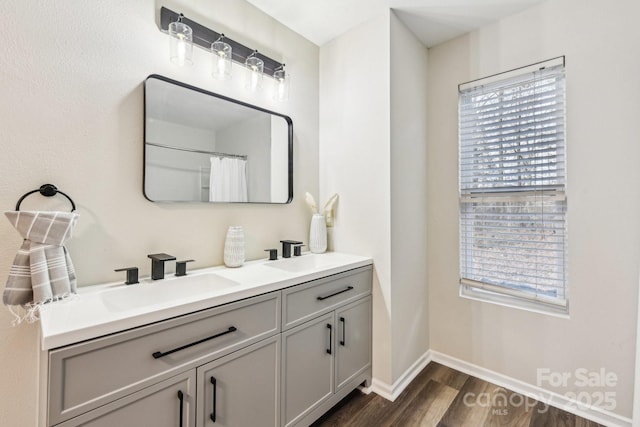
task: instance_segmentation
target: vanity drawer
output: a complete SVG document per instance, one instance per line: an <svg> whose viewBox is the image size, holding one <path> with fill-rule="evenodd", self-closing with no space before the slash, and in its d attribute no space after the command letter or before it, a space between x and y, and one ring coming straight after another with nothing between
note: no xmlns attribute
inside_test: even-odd
<svg viewBox="0 0 640 427"><path fill-rule="evenodd" d="M248 345L278 333L280 329L280 292L269 294L218 307L59 349L49 352L49 424L52 425L71 418L177 374L230 353Z"/></svg>
<svg viewBox="0 0 640 427"><path fill-rule="evenodd" d="M296 326L323 313L334 309L338 306L370 294L372 283L372 266L366 266L325 278L317 280L283 290L283 330Z"/></svg>

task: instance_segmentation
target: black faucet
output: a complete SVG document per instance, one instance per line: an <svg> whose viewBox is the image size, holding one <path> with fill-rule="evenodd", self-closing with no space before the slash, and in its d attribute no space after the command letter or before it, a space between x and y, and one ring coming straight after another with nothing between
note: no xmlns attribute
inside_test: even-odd
<svg viewBox="0 0 640 427"><path fill-rule="evenodd" d="M282 246L282 257L285 258L290 258L291 256L291 247L295 245L300 245L304 243L302 242L290 240L281 240Z"/></svg>
<svg viewBox="0 0 640 427"><path fill-rule="evenodd" d="M127 285L135 284L139 283L138 278L138 268L136 267L129 267L125 268L122 268L113 270L116 272L126 271L126 280L124 283Z"/></svg>
<svg viewBox="0 0 640 427"><path fill-rule="evenodd" d="M148 256L152 261L152 269L151 278L154 280L160 280L164 278L164 262L169 261L176 260L176 257L163 253L156 254L149 254Z"/></svg>
<svg viewBox="0 0 640 427"><path fill-rule="evenodd" d="M186 266L186 264L190 262L194 262L196 260L190 259L189 260L179 261L176 262L176 267L175 276L183 276L187 275Z"/></svg>
<svg viewBox="0 0 640 427"><path fill-rule="evenodd" d="M271 249L265 249L266 252L269 252L269 260L277 260L277 249L273 248L269 248Z"/></svg>

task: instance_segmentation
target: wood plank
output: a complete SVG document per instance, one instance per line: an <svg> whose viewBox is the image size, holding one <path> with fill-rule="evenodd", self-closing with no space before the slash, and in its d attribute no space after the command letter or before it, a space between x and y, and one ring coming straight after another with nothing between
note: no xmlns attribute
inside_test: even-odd
<svg viewBox="0 0 640 427"><path fill-rule="evenodd" d="M490 387L491 399L490 410L485 418L484 425L488 426L523 427L528 427L532 418L534 408L536 405L536 401L521 394L493 385Z"/></svg>
<svg viewBox="0 0 640 427"><path fill-rule="evenodd" d="M534 411L530 426L533 427L604 427L597 423L575 415L555 407L549 406L543 403L539 402Z"/></svg>
<svg viewBox="0 0 640 427"><path fill-rule="evenodd" d="M392 425L400 427L423 426L436 426L458 394L458 390L430 379L426 385L406 408L401 415L394 421Z"/></svg>
<svg viewBox="0 0 640 427"><path fill-rule="evenodd" d="M360 427L383 426L388 426L390 421L387 421L389 415L397 406L395 402L391 402L377 395L363 408L363 410L343 425L345 427Z"/></svg>
<svg viewBox="0 0 640 427"><path fill-rule="evenodd" d="M489 406L484 404L485 396L490 393L491 384L473 377L469 377L446 412L441 420L437 425L440 427L475 427L482 426L489 412Z"/></svg>
<svg viewBox="0 0 640 427"><path fill-rule="evenodd" d="M401 416L407 407L415 398L425 386L428 382L428 377L432 371L424 369L405 389L395 401L391 402L377 395L367 403L357 415L348 420L343 418L341 426L348 427L357 427L388 426L393 425L394 420Z"/></svg>
<svg viewBox="0 0 640 427"><path fill-rule="evenodd" d="M347 425L354 419L358 418L366 406L377 396L373 393L367 395L356 389L343 399L328 412L315 422L311 427L339 427Z"/></svg>
<svg viewBox="0 0 640 427"><path fill-rule="evenodd" d="M427 374L427 378L448 386L457 390L460 390L469 377L469 375L460 372L435 362L430 362L423 371Z"/></svg>

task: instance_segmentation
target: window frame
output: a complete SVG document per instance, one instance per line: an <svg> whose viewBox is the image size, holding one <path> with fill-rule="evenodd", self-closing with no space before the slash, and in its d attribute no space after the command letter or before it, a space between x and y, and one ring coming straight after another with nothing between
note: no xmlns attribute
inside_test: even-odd
<svg viewBox="0 0 640 427"><path fill-rule="evenodd" d="M459 292L462 297L549 314L567 317L569 312L567 221L566 170L566 95L565 56L489 76L459 85L458 141L459 147L458 171L459 175L459 260L460 264ZM467 137L463 143L463 120L478 113L463 112L463 98L486 85L496 92L508 87L516 87L545 69L558 80L553 89L559 94L559 103L554 97L553 111L563 113L555 120L560 120L556 136L552 138L553 149L539 162L539 152L532 155L533 163L518 160L514 170L525 169L530 175L534 169L534 178L509 178L505 172L507 160L502 160L503 166L487 166L479 161L475 151L481 151L488 131L475 132L482 136ZM475 212L485 208L497 218L509 218L514 213L508 213L510 207L524 209L525 213L540 207L541 213L530 213L531 218L539 218L541 226L529 227L542 236L538 252L551 251L546 247L562 248L557 258L562 264L547 264L538 270L540 261L533 263L536 269L522 266L531 259L513 261L522 254L512 255L511 248L497 250L501 256L493 265L495 271L478 280L477 265L497 258L485 255L473 256L479 240L491 243L491 239L476 238L470 229L482 229L482 215L492 215ZM561 216L561 232L555 241L544 242L544 236L548 232L544 220L552 215ZM515 153L519 153L521 129L528 127L520 125L520 112L526 108L516 102L518 118L513 126L516 130L510 137L516 135ZM525 135L526 147L531 150L541 144L542 137L537 134L533 137ZM497 277L507 275L508 268L517 271L516 281L498 283ZM505 143L503 125L501 119L494 119L498 125L498 144L501 150ZM544 107L542 101L538 101L535 88L532 104L535 112ZM533 284L520 279L526 276L522 271L530 269L534 271ZM526 237L512 244L524 246L531 242ZM545 211L543 206L549 204L558 211L549 213ZM534 128L538 129L537 116L533 113ZM551 162L556 168L550 173L547 167ZM500 219L510 226L517 221ZM529 236L524 232L516 233L516 237ZM501 98L496 104L502 107L505 102ZM475 126L483 119L473 122L473 116L471 123ZM478 138L481 142L468 142ZM463 155L463 148L469 150ZM515 227L508 230L521 230ZM518 272L517 263L521 266ZM545 269L552 270L549 274Z"/></svg>

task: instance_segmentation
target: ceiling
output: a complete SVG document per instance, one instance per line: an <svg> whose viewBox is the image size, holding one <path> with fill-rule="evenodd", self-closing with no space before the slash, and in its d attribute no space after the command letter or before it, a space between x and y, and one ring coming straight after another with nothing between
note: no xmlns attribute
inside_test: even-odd
<svg viewBox="0 0 640 427"><path fill-rule="evenodd" d="M324 44L354 27L369 20L386 7L391 7L404 23L427 47L431 47L509 15L515 14L545 0L294 0L247 0L251 3L283 24L319 46Z"/></svg>

